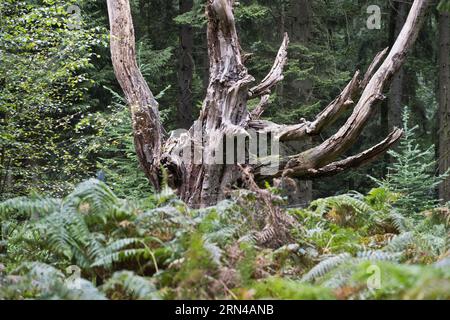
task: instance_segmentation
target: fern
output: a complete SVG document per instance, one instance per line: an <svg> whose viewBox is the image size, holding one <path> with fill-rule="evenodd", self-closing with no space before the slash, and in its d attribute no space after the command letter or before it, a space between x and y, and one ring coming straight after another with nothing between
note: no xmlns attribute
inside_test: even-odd
<svg viewBox="0 0 450 320"><path fill-rule="evenodd" d="M401 256L401 253L395 253L379 251L361 251L356 254L356 258L348 253L344 253L326 258L314 267L306 274L302 278L302 282L312 282L328 275L328 285L336 286L336 283L345 283L352 274L351 271L354 266L364 261L369 261L373 262L378 261L398 261Z"/></svg>
<svg viewBox="0 0 450 320"><path fill-rule="evenodd" d="M128 271L115 272L112 277L106 281L107 282L100 289L113 299L119 299L156 300L161 299L153 283L149 280L145 278L136 275L132 272Z"/></svg>
<svg viewBox="0 0 450 320"><path fill-rule="evenodd" d="M292 244L278 250L258 247L254 237L277 230L263 229L265 217L250 204L241 205L239 201L224 201L211 208L191 210L168 189L145 199L132 201L120 198L102 182L92 179L77 186L74 191L62 199L48 199L36 196L9 200L0 204L2 221L0 259L10 273L24 261L40 261L45 271L40 273L38 266L19 269L11 273L22 277L17 286L0 274L0 297L78 299L83 298L140 299L158 299L160 291L164 298L215 298L226 297L241 298L239 288L246 287L243 297L290 297L300 299L304 297L353 298L383 298L395 295L417 297L422 289L427 296L445 297L447 261L445 255L449 249L449 227L447 221L434 213L426 213L415 219L405 216L393 207L393 200L387 190L372 191L366 198L357 193L316 200L309 209L289 210L300 222L299 228L292 230ZM395 279L377 294L368 289L366 283L368 266L385 266ZM81 268L83 276L103 285L96 289L89 280L81 279L76 283L83 288L77 291L67 283L63 270L72 264ZM407 272L412 278L411 282L405 283L395 272ZM275 274L280 274L300 281L268 279ZM427 263L429 267L405 268L408 263ZM426 270L426 277L420 276L415 269ZM296 289L307 290L302 294L295 294ZM224 288L224 293L218 293L216 288ZM399 234L392 235L396 228ZM437 278L440 282L432 286Z"/></svg>
<svg viewBox="0 0 450 320"><path fill-rule="evenodd" d="M50 299L73 300L104 300L105 296L94 287L92 283L84 279L75 279L75 285L68 280L62 272L49 265L41 263L34 262L32 263L23 263L14 273L19 274L13 279L6 279L0 289L0 299L16 299L22 297L47 300Z"/></svg>
<svg viewBox="0 0 450 320"><path fill-rule="evenodd" d="M348 253L343 253L336 256L330 257L322 261L314 267L306 274L303 276L302 281L306 282L310 282L315 280L323 276L329 272L333 269L342 264L349 261L353 257Z"/></svg>
<svg viewBox="0 0 450 320"><path fill-rule="evenodd" d="M21 197L10 199L0 203L0 222L4 220L10 219L13 217L20 218L21 220L35 218L33 219L38 219L40 217L45 216L53 212L59 208L61 204L61 200L52 198L44 198L37 196L32 197Z"/></svg>
<svg viewBox="0 0 450 320"><path fill-rule="evenodd" d="M310 209L311 209L317 214L322 216L326 215L328 219L339 225L346 226L354 226L366 223L363 218L366 218L375 211L366 203L361 195L355 192L355 193L346 194L317 200L311 203Z"/></svg>
<svg viewBox="0 0 450 320"><path fill-rule="evenodd" d="M361 195L357 193L349 194L342 195L321 199L316 200L312 202L310 207L318 214L323 215L327 213L334 208L338 209L345 208L349 208L353 210L356 214L360 214L367 213L372 211L371 207L361 199Z"/></svg>
<svg viewBox="0 0 450 320"><path fill-rule="evenodd" d="M402 252L406 250L408 246L412 244L414 241L414 235L412 232L408 232L397 236L392 239L387 246L385 246L383 250L387 251L388 252Z"/></svg>
<svg viewBox="0 0 450 320"><path fill-rule="evenodd" d="M378 250L374 251L369 250L367 251L358 252L356 257L360 260L365 261L392 261L396 262L397 261L401 258L402 254L402 252L387 252Z"/></svg>

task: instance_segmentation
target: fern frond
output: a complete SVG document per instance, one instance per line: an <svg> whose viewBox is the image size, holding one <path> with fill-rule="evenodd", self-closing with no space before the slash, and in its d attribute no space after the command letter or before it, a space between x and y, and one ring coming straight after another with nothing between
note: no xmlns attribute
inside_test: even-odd
<svg viewBox="0 0 450 320"><path fill-rule="evenodd" d="M361 199L360 200L359 194L352 193L354 194L347 194L316 200L312 202L310 208L315 209L314 211L322 215L327 213L333 208L337 208L337 209L345 207L351 208L358 214L371 212L372 208Z"/></svg>
<svg viewBox="0 0 450 320"><path fill-rule="evenodd" d="M366 251L358 252L357 254L357 258L361 260L368 261L394 261L394 262L398 261L402 254L401 252L386 252L378 250L374 251Z"/></svg>
<svg viewBox="0 0 450 320"><path fill-rule="evenodd" d="M5 202L0 203L0 220L7 219L9 215L13 214L23 216L21 217L25 219L29 219L33 217L33 215L45 216L53 212L58 209L61 205L61 200L52 198L32 197L31 198L25 197L19 197L3 201Z"/></svg>
<svg viewBox="0 0 450 320"><path fill-rule="evenodd" d="M121 202L120 200L107 185L100 181L95 179L90 179L78 185L73 192L64 199L64 206L74 206L82 213L94 215L99 217L104 220L107 218L103 215L115 206L120 206Z"/></svg>
<svg viewBox="0 0 450 320"><path fill-rule="evenodd" d="M349 253L343 253L338 255L328 258L322 261L314 267L306 274L303 276L302 281L306 282L310 282L315 280L321 277L326 274L333 269L345 262L347 262L353 258Z"/></svg>
<svg viewBox="0 0 450 320"><path fill-rule="evenodd" d="M396 212L392 212L389 217L392 221L392 224L395 228L397 230L400 232L408 232L412 230L413 228L413 222L408 218Z"/></svg>
<svg viewBox="0 0 450 320"><path fill-rule="evenodd" d="M142 300L156 300L160 299L158 294L156 288L152 282L145 278L136 275L132 272L128 271L115 272L112 277L101 287L102 291L106 293L110 293L112 300L117 298L123 300L124 298Z"/></svg>
<svg viewBox="0 0 450 320"><path fill-rule="evenodd" d="M383 249L384 251L389 252L401 252L405 250L410 245L414 242L415 238L413 233L411 232L407 232L405 233L404 233L394 237Z"/></svg>
<svg viewBox="0 0 450 320"><path fill-rule="evenodd" d="M100 267L111 268L114 263L123 262L133 259L137 259L147 253L147 249L128 249L115 252L111 253L100 257L91 264L91 267Z"/></svg>

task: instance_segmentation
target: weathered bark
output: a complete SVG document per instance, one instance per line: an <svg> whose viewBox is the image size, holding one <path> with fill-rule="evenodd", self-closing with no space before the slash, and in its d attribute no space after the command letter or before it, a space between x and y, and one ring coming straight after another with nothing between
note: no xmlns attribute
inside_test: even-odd
<svg viewBox="0 0 450 320"><path fill-rule="evenodd" d="M241 51L234 20L233 9L234 0L208 0L206 8L206 13L208 20L207 34L210 74L209 85L199 118L191 130L191 135L200 132L204 135L200 137L203 148L203 159L214 156L215 151L220 147L224 136L245 134L244 126L248 119L247 100L250 84L254 79L248 73L242 62ZM206 206L214 204L225 197L225 191L231 187L241 175L238 166L234 164L195 164L187 163L182 179L182 183L179 189L181 198L192 206Z"/></svg>
<svg viewBox="0 0 450 320"><path fill-rule="evenodd" d="M286 141L299 140L303 139L307 136L312 136L320 134L323 129L331 125L347 110L354 105L354 100L367 85L372 78L377 68L388 52L388 47L382 51L378 53L369 67L363 79L360 79L360 73L358 70L338 97L334 100L312 121L305 120L301 123L293 125L279 125L269 121L260 120L256 117L252 117L248 126L262 132L277 132L281 141ZM260 109L256 107L255 111Z"/></svg>
<svg viewBox="0 0 450 320"><path fill-rule="evenodd" d="M111 57L116 77L123 90L131 111L135 147L140 164L146 175L155 188L159 190L160 184L159 173L161 162L161 152L164 131L160 122L158 104L141 73L136 62L135 39L130 7L128 0L107 0L111 33Z"/></svg>
<svg viewBox="0 0 450 320"><path fill-rule="evenodd" d="M368 163L391 147L402 136L402 130L396 129L381 143L358 155L342 160L337 160L356 141L372 113L375 103L384 98L383 91L392 77L402 65L408 52L416 38L429 0L415 0L408 18L393 47L385 59L387 49L377 55L364 78L360 80L358 72L339 96L312 122L305 121L296 125L285 126L259 119L267 105L271 91L282 78L283 68L286 62L288 39L286 34L272 69L259 85L250 86L254 80L245 67L236 30L233 12L234 0L207 0L206 13L208 20L207 30L209 61L209 85L199 118L188 131L180 135L173 134L165 141L157 110L157 104L136 66L133 30L128 0L108 0L111 25L111 48L115 72L131 107L136 147L140 161L150 181L159 188L159 166L165 167L172 187L176 188L181 198L194 208L212 205L226 196L228 190L237 184L246 187L245 178L253 174L257 181L267 179L262 175L270 159L277 158L281 163L271 175L276 176L310 178L333 174ZM259 135L269 132L272 139L281 141L304 140L318 134L342 115L343 111L354 105L353 101L357 101L350 117L337 133L319 145L297 154L280 159L277 153L261 158L259 149L253 150L244 142L235 146L222 145L225 137L241 137L250 136L250 130L257 130ZM247 100L261 96L261 102L251 114L247 108ZM234 161L225 163L209 161L215 156L222 157L230 158ZM236 148L248 151L243 159L234 159ZM267 235L274 230L273 225L267 225ZM186 160L193 148L195 152ZM257 162L248 161L247 156Z"/></svg>
<svg viewBox="0 0 450 320"><path fill-rule="evenodd" d="M193 122L193 107L192 84L194 68L193 53L193 29L191 25L182 25L180 28L180 54L179 71L178 75L180 96L177 115L177 123L179 128L189 129ZM193 7L193 0L180 0L180 15L191 11Z"/></svg>
<svg viewBox="0 0 450 320"><path fill-rule="evenodd" d="M450 169L450 20L449 13L441 12L439 16L439 98L439 170L442 175ZM450 201L450 178L448 178L440 185L439 194L441 199L446 202Z"/></svg>
<svg viewBox="0 0 450 320"><path fill-rule="evenodd" d="M331 163L318 169L310 169L302 175L303 177L316 178L326 176L337 173L342 172L351 168L356 168L371 162L384 153L390 148L400 139L404 132L401 129L395 128L393 132L384 140L375 146L357 155L349 157L343 160L334 162Z"/></svg>

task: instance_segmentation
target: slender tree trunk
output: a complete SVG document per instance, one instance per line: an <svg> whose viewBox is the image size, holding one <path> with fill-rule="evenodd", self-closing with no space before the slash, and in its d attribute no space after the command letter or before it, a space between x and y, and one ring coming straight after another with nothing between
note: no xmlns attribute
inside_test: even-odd
<svg viewBox="0 0 450 320"><path fill-rule="evenodd" d="M443 12L439 16L439 171L442 174L448 171L450 167L450 22L449 13ZM450 178L448 178L440 185L439 194L441 199L446 202L450 201Z"/></svg>
<svg viewBox="0 0 450 320"><path fill-rule="evenodd" d="M306 43L310 37L311 29L311 1L305 0L290 0L290 3L287 9L288 15L286 20L288 33L291 34L291 39L293 42Z"/></svg>
<svg viewBox="0 0 450 320"><path fill-rule="evenodd" d="M283 34L286 32L291 35L292 42L299 43L306 46L309 41L312 24L312 14L313 14L310 1L306 0L291 0L286 11L285 4L283 7L283 14L282 18L284 27ZM313 200L313 181L310 180L294 179L296 188L294 192L290 192L289 204L294 205L306 205ZM300 148L296 151L304 150L311 146L311 141L306 140L301 142ZM300 89L305 93L312 89L312 84L308 81L304 83L305 87ZM279 84L280 90L279 95L284 93L284 83Z"/></svg>
<svg viewBox="0 0 450 320"><path fill-rule="evenodd" d="M405 69L402 67L393 78L387 101L388 115L388 131L392 131L394 127L402 128L402 116L404 103L405 75ZM391 43L393 43L400 33L407 17L409 4L402 2L394 2L393 14L395 22L393 22L393 33L391 37Z"/></svg>
<svg viewBox="0 0 450 320"><path fill-rule="evenodd" d="M177 123L179 128L189 129L193 122L193 106L192 85L194 68L193 53L193 29L191 25L182 25L180 28L180 57L178 77L180 94L179 95L179 102L177 116ZM180 14L186 13L191 11L193 7L193 0L180 0Z"/></svg>

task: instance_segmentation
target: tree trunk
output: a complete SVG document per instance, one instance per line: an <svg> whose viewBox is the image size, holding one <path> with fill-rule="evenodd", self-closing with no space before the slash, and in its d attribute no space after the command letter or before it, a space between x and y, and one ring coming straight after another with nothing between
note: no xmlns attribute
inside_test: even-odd
<svg viewBox="0 0 450 320"><path fill-rule="evenodd" d="M308 42L310 36L311 30L311 15L312 17L311 1L305 0L291 0L287 8L289 13L286 23L288 24L286 29L290 32L292 41L295 42L304 43Z"/></svg>
<svg viewBox="0 0 450 320"><path fill-rule="evenodd" d="M192 85L194 68L193 53L193 29L191 25L182 25L180 28L180 54L179 71L178 75L180 95L177 116L177 123L179 128L189 129L193 122L193 108ZM189 12L193 9L193 0L180 0L180 15Z"/></svg>
<svg viewBox="0 0 450 320"><path fill-rule="evenodd" d="M439 16L439 170L442 175L450 169L450 22L449 13L445 12L441 12ZM439 192L440 198L445 202L450 201L450 178L448 178L440 185Z"/></svg>
<svg viewBox="0 0 450 320"><path fill-rule="evenodd" d="M396 127L402 127L402 115L404 106L403 101L405 75L405 71L403 67L402 67L393 78L391 86L388 97L387 108L388 106L388 131L392 130ZM405 22L407 17L408 11L408 4L403 2L394 2L393 11L393 15L395 22L393 23L394 27L392 37L392 44L400 33Z"/></svg>
<svg viewBox="0 0 450 320"><path fill-rule="evenodd" d="M371 116L376 103L384 98L383 91L404 62L407 53L416 40L429 0L415 0L407 20L394 45L389 52L385 49L377 55L363 78L358 71L339 96L324 109L314 120L292 125L282 125L258 119L267 107L272 90L283 78L283 69L287 61L287 50L289 39L286 33L272 68L269 73L258 85L251 87L253 80L244 66L233 13L234 0L207 0L206 5L209 64L209 84L200 115L188 132L174 132L166 139L158 114L158 106L137 67L135 57L134 34L128 0L108 0L111 28L111 50L115 73L131 108L136 148L140 162L153 185L159 189L162 172L159 168L164 167L169 185L176 189L180 197L193 207L204 207L215 204L226 197L229 190L235 186L256 190L254 181L265 181L272 177L295 177L307 180L318 177L331 175L366 164L383 154L403 136L401 129L395 129L386 139L375 146L356 155L339 160L356 140ZM293 155L280 156L279 143L298 140L308 140L341 117L351 107L354 111L337 133L319 145ZM272 225L265 228L263 239L277 229L281 220L272 218ZM261 99L254 111L247 110L247 101L251 99ZM269 197L266 192L260 191L267 205ZM276 210L271 210L271 217L277 216Z"/></svg>
<svg viewBox="0 0 450 320"><path fill-rule="evenodd" d="M240 176L240 171L237 165L230 162L226 164L215 164L206 159L212 159L219 150L228 147L223 145L225 136L231 137L245 134L244 129L248 114L247 109L247 98L250 83L254 80L248 73L242 62L241 52L236 30L232 7L232 1L228 0L209 1L206 10L208 21L207 31L210 79L206 97L203 103L200 117L191 130L191 136L196 140L196 134L202 145L202 154L198 155L201 163L196 163L195 159L186 165L186 170L183 176L180 191L181 198L194 207L202 207L212 205L218 201L224 199L226 190L231 188ZM234 157L234 146L232 150L224 150Z"/></svg>
<svg viewBox="0 0 450 320"><path fill-rule="evenodd" d="M312 16L313 14L310 1L306 0L291 0L286 10L283 10L283 20L287 21L287 27L283 32L288 32L291 36L292 42L301 44L306 46L309 40L311 34L312 20ZM305 206L313 200L313 180L294 179L296 188L294 192L289 192L289 205L300 205ZM311 89L314 84L310 81L306 80L301 82L298 89L306 94L310 94ZM311 146L311 141L303 141L299 149L304 149ZM282 96L284 92L284 84L279 85L280 91L276 94ZM286 18L287 11L289 13ZM298 153L300 150L296 150Z"/></svg>

